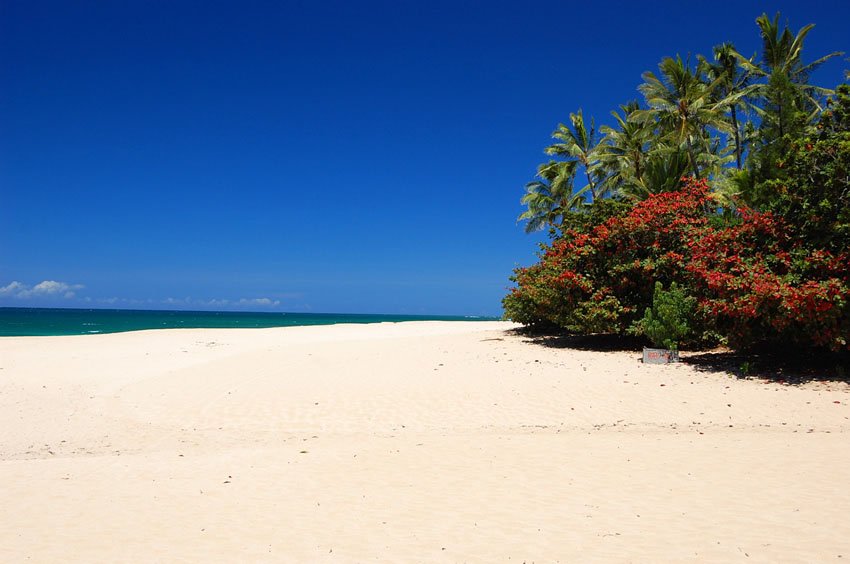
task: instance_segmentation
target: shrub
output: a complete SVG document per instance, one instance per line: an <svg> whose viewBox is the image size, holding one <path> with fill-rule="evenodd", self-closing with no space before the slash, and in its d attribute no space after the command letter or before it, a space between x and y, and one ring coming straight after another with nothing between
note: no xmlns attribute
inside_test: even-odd
<svg viewBox="0 0 850 564"><path fill-rule="evenodd" d="M775 177L758 184L761 212L739 209L741 220L737 225L702 232L689 243L691 257L688 268L692 276L692 290L700 296L703 315L738 348L763 343L824 348L833 350L850 349L850 171L850 86L842 85L812 134L792 140L778 162Z"/></svg>
<svg viewBox="0 0 850 564"><path fill-rule="evenodd" d="M740 224L721 229L707 229L697 234L689 244L690 260L686 268L690 276L691 290L699 299L699 313L717 331L727 337L730 345L740 349L760 344L797 345L835 350L847 349L850 338L850 255L827 250L806 248L806 242L794 236L794 231L783 219L768 212L760 213L744 209Z"/></svg>
<svg viewBox="0 0 850 564"><path fill-rule="evenodd" d="M707 210L713 207L705 180L683 179L683 190L676 192L652 195L625 212L620 208L608 218L583 223L574 220L551 245L544 246L539 262L531 267L516 270L512 279L517 285L503 301L506 318L529 325L553 325L574 333L624 333L652 303L655 281L668 285L673 282L683 282L690 233L707 226Z"/></svg>
<svg viewBox="0 0 850 564"><path fill-rule="evenodd" d="M781 216L771 212L756 212L742 207L731 222L716 214L705 182L687 178L681 191L651 196L627 212L615 214L599 223L589 222L564 229L562 236L543 248L538 264L514 272L515 287L504 299L505 317L524 324L559 328L575 333L625 333L631 328L651 337L647 323L665 323L658 308L646 322L640 319L653 302L657 282L697 301L689 321L690 333L674 338L700 341L711 335L723 335L733 347L744 348L760 344L792 345L850 351L850 241L840 237L817 238L805 225L791 225ZM843 219L839 210L829 224L837 229Z"/></svg>
<svg viewBox="0 0 850 564"><path fill-rule="evenodd" d="M678 351L678 344L693 335L692 327L696 303L696 299L688 295L676 282L671 283L669 290L664 290L661 282L656 282L654 292L652 307L646 309L643 318L635 323L630 332L648 337L655 346Z"/></svg>
<svg viewBox="0 0 850 564"><path fill-rule="evenodd" d="M781 178L765 181L760 188L771 196L764 209L784 218L794 233L806 247L842 252L850 250L850 86L842 85L837 88L837 96L812 135L796 139L790 146L781 163Z"/></svg>

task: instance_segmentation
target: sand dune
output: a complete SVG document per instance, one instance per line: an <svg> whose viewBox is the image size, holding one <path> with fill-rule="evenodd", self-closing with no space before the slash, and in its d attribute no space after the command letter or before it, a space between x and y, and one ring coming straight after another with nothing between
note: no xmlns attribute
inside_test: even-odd
<svg viewBox="0 0 850 564"><path fill-rule="evenodd" d="M850 389L846 384L816 383L794 386L738 378L688 365L643 366L635 353L545 348L509 331L511 324L499 322L411 322L407 323L248 330L166 330L92 336L0 339L0 558L3 562L232 561L356 562L843 561L850 556Z"/></svg>

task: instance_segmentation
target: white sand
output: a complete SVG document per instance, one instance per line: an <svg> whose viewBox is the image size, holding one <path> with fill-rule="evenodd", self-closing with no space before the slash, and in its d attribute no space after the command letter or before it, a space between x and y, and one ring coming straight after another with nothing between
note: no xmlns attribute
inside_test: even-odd
<svg viewBox="0 0 850 564"><path fill-rule="evenodd" d="M794 387L698 371L690 366L643 366L636 354L547 348L505 332L512 325L498 322L414 322L398 324L247 330L166 330L95 336L0 339L0 561L89 562L144 561L431 562L753 561L778 562L850 561L850 391L845 384L810 384Z"/></svg>

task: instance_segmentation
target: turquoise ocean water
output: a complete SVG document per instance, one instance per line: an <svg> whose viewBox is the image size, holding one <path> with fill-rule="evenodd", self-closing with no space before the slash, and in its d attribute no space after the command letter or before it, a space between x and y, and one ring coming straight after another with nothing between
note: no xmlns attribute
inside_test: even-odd
<svg viewBox="0 0 850 564"><path fill-rule="evenodd" d="M178 328L260 328L348 323L369 323L423 320L491 320L496 318L447 316L381 315L357 314L289 313L210 312L204 311L168 311L89 309L13 308L0 308L0 336L45 336L111 333L149 329Z"/></svg>

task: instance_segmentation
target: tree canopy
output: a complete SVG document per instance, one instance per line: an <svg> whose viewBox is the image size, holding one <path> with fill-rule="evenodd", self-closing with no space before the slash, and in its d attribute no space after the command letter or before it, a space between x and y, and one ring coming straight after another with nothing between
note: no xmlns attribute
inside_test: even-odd
<svg viewBox="0 0 850 564"><path fill-rule="evenodd" d="M781 156L789 149L789 138L801 135L816 122L833 90L810 83L811 74L825 62L843 53L835 51L808 62L803 58L805 39L815 26L809 23L795 33L787 26L780 25L780 13L771 18L765 13L754 20L763 45L759 56L745 57L730 43L719 43L709 57L664 57L656 70L644 72L638 89L643 99L626 103L612 113L613 124L596 127L594 118L585 116L580 108L552 133L553 142L544 152L553 159L538 166L538 177L528 184L521 202L527 209L519 217L529 231L560 227L566 213L587 211L586 205L608 197L638 202L652 194L678 189L684 173L710 181L716 197L727 208L742 204L760 208L766 205L763 183L776 179Z"/></svg>
<svg viewBox="0 0 850 564"><path fill-rule="evenodd" d="M808 63L803 59L803 43L814 26L808 24L796 33L765 14L755 20L763 43L761 56L743 57L729 42L715 46L711 58L664 57L655 72L646 71L638 88L643 100L626 103L612 113L613 124L598 127L579 110L553 132L554 143L544 150L551 160L541 165L522 200L527 230L550 228L552 243L544 245L537 264L513 271L516 285L503 300L506 318L528 325L552 327L574 333L637 334L665 347L725 343L738 349L767 344L778 347L801 346L819 350L850 351L850 84L840 84L835 91L809 83L813 69L840 53L833 52Z"/></svg>

